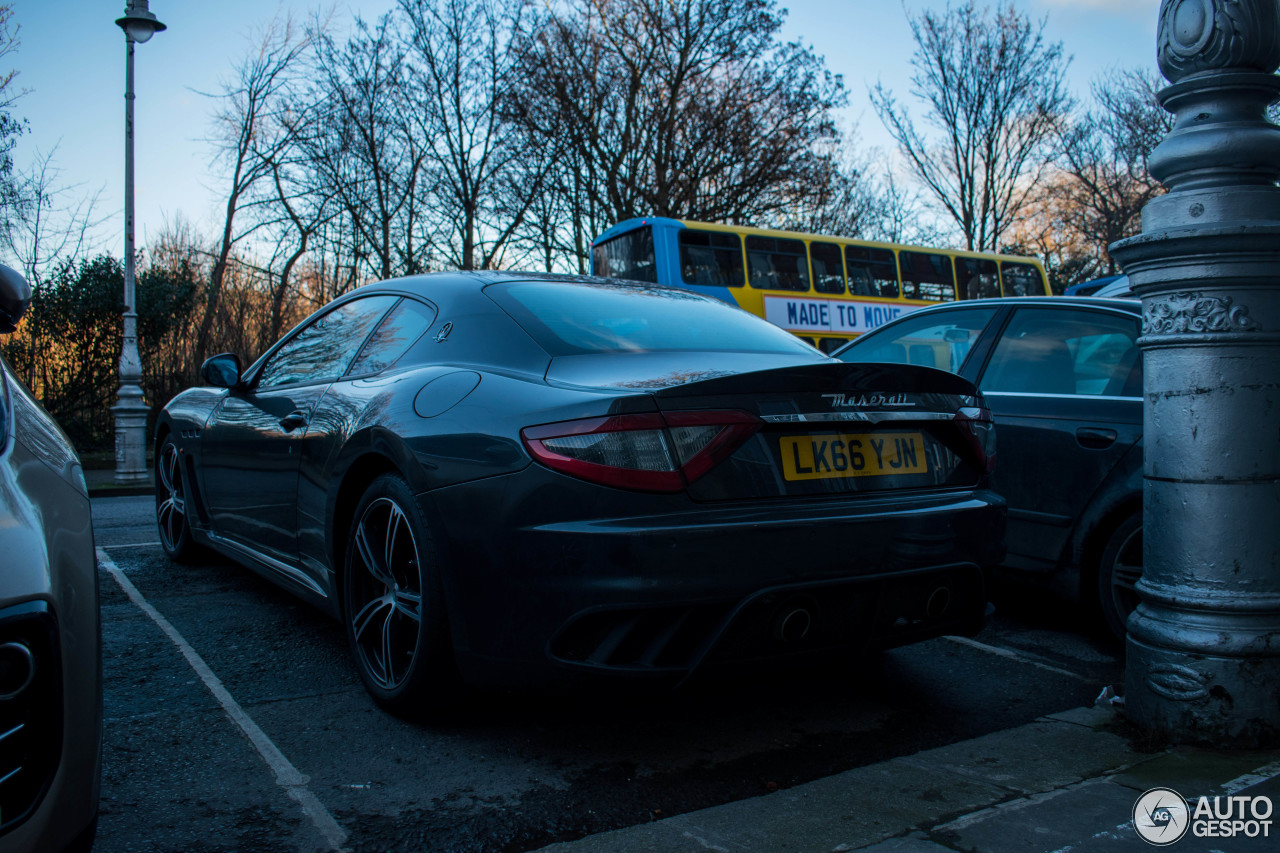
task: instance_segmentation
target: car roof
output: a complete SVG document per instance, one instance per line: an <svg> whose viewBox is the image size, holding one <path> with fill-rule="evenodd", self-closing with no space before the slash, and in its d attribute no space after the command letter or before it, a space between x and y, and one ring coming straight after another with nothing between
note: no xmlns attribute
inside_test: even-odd
<svg viewBox="0 0 1280 853"><path fill-rule="evenodd" d="M459 295L478 291L491 284L502 282L531 281L558 282L569 284L599 284L651 289L659 291L675 290L687 294L689 290L652 283L584 275L510 270L476 270L427 273L371 282L356 289L366 293L382 289L415 293L428 298L439 294Z"/></svg>
<svg viewBox="0 0 1280 853"><path fill-rule="evenodd" d="M981 306L990 306L994 307L1034 305L1070 308L1078 308L1083 305L1123 310L1135 314L1141 314L1141 300L1130 297L1060 296L1030 296L1028 297L997 297L982 299L953 301L925 307L900 316L891 322L899 322L904 318L918 315L922 312L937 312Z"/></svg>
<svg viewBox="0 0 1280 853"><path fill-rule="evenodd" d="M1092 295L1096 296L1119 297L1135 297L1132 291L1132 284L1128 275L1122 275L1112 282L1095 291Z"/></svg>
<svg viewBox="0 0 1280 853"><path fill-rule="evenodd" d="M1113 275L1103 276L1094 279L1074 284L1066 288L1065 295L1076 295L1081 293L1081 291L1087 291L1091 294L1122 277L1121 273Z"/></svg>

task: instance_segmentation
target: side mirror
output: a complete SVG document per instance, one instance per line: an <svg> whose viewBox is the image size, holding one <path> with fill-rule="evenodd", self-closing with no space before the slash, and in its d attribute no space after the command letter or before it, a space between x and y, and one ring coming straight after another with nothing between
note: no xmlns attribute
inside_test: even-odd
<svg viewBox="0 0 1280 853"><path fill-rule="evenodd" d="M29 306L32 294L31 288L23 276L7 266L0 265L0 333L11 333L15 331L18 322Z"/></svg>
<svg viewBox="0 0 1280 853"><path fill-rule="evenodd" d="M214 356L205 361L201 369L201 377L210 385L227 388L235 388L240 385L241 377L241 365L238 356L233 353L224 353Z"/></svg>

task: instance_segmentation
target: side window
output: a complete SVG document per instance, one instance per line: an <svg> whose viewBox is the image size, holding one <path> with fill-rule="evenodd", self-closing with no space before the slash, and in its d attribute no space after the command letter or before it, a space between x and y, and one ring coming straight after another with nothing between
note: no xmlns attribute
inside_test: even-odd
<svg viewBox="0 0 1280 853"><path fill-rule="evenodd" d="M1138 345L1139 321L1134 317L1091 311L1028 309L1016 311L996 346L980 383L983 391L1092 396L1132 397L1141 396L1142 368Z"/></svg>
<svg viewBox="0 0 1280 853"><path fill-rule="evenodd" d="M837 244L813 242L809 246L812 265L815 291L832 295L845 293L844 273L840 248Z"/></svg>
<svg viewBox="0 0 1280 853"><path fill-rule="evenodd" d="M368 340L348 371L347 376L367 375L382 371L395 363L414 342L429 328L435 317L435 311L429 307L412 299L405 298L390 311Z"/></svg>
<svg viewBox="0 0 1280 853"><path fill-rule="evenodd" d="M855 295L889 298L897 298L899 294L898 267L892 250L868 247L846 246L845 252L848 271L850 292Z"/></svg>
<svg viewBox="0 0 1280 853"><path fill-rule="evenodd" d="M955 257L956 275L962 299L992 298L1001 296L997 264L994 260L987 259Z"/></svg>
<svg viewBox="0 0 1280 853"><path fill-rule="evenodd" d="M810 289L807 255L804 243L800 240L758 236L748 236L746 242L749 278L752 287L762 289L805 291Z"/></svg>
<svg viewBox="0 0 1280 853"><path fill-rule="evenodd" d="M737 234L689 229L679 231L679 248L682 280L687 284L741 287L744 281L741 238Z"/></svg>
<svg viewBox="0 0 1280 853"><path fill-rule="evenodd" d="M935 314L911 316L894 324L891 328L865 336L838 357L845 361L856 362L878 361L905 364L916 364L958 372L974 343L997 311L994 307L978 307Z"/></svg>
<svg viewBox="0 0 1280 853"><path fill-rule="evenodd" d="M292 335L280 349L275 352L259 373L257 387L261 389L284 385L330 382L343 375L349 363L377 323L398 298L389 294L353 300L327 312Z"/></svg>
<svg viewBox="0 0 1280 853"><path fill-rule="evenodd" d="M1003 283L1003 295L1007 297L1046 295L1046 290L1040 270L1031 264L1018 262L1005 261L1000 264Z"/></svg>
<svg viewBox="0 0 1280 853"><path fill-rule="evenodd" d="M943 254L927 252L901 251L899 255L904 298L936 302L952 301L956 298L953 272L950 258Z"/></svg>

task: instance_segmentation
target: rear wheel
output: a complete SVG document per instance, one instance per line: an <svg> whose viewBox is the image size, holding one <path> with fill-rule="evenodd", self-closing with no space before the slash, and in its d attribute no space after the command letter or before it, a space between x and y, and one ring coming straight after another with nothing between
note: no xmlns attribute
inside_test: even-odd
<svg viewBox="0 0 1280 853"><path fill-rule="evenodd" d="M359 674L370 694L384 708L399 715L414 715L448 708L456 702L459 687L450 647L434 546L427 526L407 484L396 475L383 475L368 488L356 510L348 541L343 583L345 626Z"/></svg>
<svg viewBox="0 0 1280 853"><path fill-rule="evenodd" d="M1100 558L1097 576L1097 589L1102 617L1113 635L1123 641L1126 635L1126 621L1138 604L1140 600L1135 587L1143 572L1142 519L1141 514L1134 514L1125 519L1110 536Z"/></svg>
<svg viewBox="0 0 1280 853"><path fill-rule="evenodd" d="M156 519L162 548L171 559L185 561L194 556L199 547L192 540L187 513L187 483L180 451L171 437L166 437L156 455L155 487L156 491Z"/></svg>

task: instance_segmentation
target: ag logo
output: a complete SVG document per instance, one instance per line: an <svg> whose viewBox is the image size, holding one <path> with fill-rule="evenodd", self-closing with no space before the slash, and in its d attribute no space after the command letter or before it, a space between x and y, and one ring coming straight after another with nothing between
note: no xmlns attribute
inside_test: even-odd
<svg viewBox="0 0 1280 853"><path fill-rule="evenodd" d="M1169 788L1154 788L1144 793L1136 802L1133 811L1133 825L1139 836L1145 841L1158 846L1165 846L1175 843L1185 835L1189 827L1190 817L1188 804L1181 795Z"/></svg>

